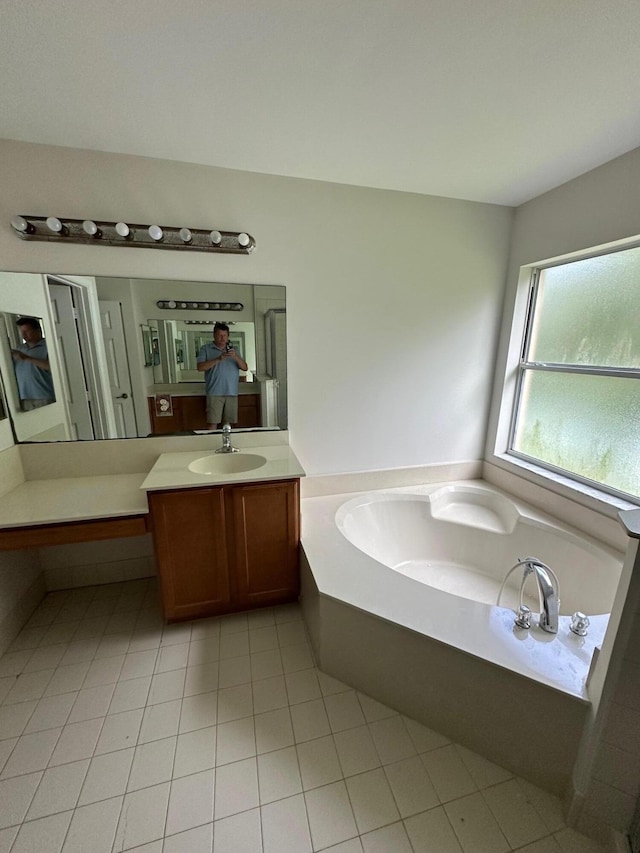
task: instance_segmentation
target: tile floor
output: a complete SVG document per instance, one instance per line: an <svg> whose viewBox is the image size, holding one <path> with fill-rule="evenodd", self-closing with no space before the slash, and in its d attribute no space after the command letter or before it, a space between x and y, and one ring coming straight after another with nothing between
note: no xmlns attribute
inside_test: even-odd
<svg viewBox="0 0 640 853"><path fill-rule="evenodd" d="M325 850L344 853L597 853L596 844L564 826L558 799L316 669L297 604L173 626L162 625L154 582L145 580L51 593L45 598L0 662L0 853L110 853L117 850L144 853L294 853Z"/></svg>

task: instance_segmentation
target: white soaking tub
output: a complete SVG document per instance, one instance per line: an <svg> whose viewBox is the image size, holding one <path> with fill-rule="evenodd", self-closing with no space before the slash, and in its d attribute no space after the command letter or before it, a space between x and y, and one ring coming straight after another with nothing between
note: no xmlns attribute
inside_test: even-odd
<svg viewBox="0 0 640 853"><path fill-rule="evenodd" d="M533 780L559 791L568 779L588 706L588 676L595 648L602 644L622 567L624 555L484 482L462 481L453 483L405 487L358 494L308 498L302 501L303 607L319 664L323 669L442 732L526 776L520 764L524 758ZM529 631L514 625L523 569L514 570L497 606L498 593L509 570L524 557L536 557L554 569L560 584L560 614L558 634L545 633L538 625L538 595L532 576L527 580L525 601L534 613ZM570 632L571 615L578 610L588 614L591 623L586 638ZM538 740L548 743L543 751L531 746ZM547 731L550 718L555 721L553 732Z"/></svg>

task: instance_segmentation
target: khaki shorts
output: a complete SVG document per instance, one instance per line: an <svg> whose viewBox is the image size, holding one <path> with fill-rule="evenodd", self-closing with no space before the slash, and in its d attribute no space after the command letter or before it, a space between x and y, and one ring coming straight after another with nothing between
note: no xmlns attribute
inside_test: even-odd
<svg viewBox="0 0 640 853"><path fill-rule="evenodd" d="M233 424L237 422L238 418L238 409L237 396L215 396L207 395L206 400L206 404L207 424L214 424L226 423Z"/></svg>

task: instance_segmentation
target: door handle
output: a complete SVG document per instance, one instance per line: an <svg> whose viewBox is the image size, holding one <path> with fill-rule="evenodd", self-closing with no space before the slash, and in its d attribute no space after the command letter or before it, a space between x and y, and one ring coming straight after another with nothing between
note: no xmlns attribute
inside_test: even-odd
<svg viewBox="0 0 640 853"><path fill-rule="evenodd" d="M128 399L128 394L126 393L122 393L124 394L118 395L117 394L116 399Z"/></svg>

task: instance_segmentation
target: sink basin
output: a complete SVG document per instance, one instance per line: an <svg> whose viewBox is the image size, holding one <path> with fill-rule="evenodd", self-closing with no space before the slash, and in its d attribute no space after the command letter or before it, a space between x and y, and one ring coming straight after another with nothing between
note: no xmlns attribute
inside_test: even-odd
<svg viewBox="0 0 640 853"><path fill-rule="evenodd" d="M189 470L194 473L206 475L242 473L262 467L267 461L265 457L256 454L242 453L229 453L227 454L214 454L198 458L188 465Z"/></svg>

